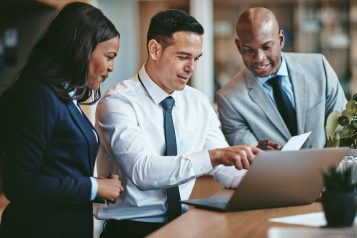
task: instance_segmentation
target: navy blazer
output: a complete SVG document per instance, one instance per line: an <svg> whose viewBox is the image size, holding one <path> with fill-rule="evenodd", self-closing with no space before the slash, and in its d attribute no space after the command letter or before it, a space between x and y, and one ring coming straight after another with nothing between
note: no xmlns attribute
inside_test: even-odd
<svg viewBox="0 0 357 238"><path fill-rule="evenodd" d="M1 121L0 126L1 130L0 137L4 152L4 174L3 178L4 192L10 203L3 212L1 228L1 237L22 237L25 233L27 237L93 237L93 228L92 205L90 200L91 188L90 178L93 174L95 160L98 148L98 143L94 133L94 129L89 121L76 107L72 101L66 102L62 100L47 85L34 81L24 81L1 96Z"/></svg>

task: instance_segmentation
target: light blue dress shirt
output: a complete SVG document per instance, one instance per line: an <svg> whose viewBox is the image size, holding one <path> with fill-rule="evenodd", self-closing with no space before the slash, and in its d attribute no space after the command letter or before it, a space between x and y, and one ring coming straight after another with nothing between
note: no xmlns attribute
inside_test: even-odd
<svg viewBox="0 0 357 238"><path fill-rule="evenodd" d="M273 93L273 90L271 86L268 82L271 78L277 75L281 76L282 80L281 85L284 90L286 93L290 101L294 108L295 110L296 108L294 95L291 80L289 76L287 65L285 60L283 56L282 58L282 62L280 67L276 74L265 77L257 77L257 82L261 85L263 89L270 99L275 105L276 107L276 104Z"/></svg>

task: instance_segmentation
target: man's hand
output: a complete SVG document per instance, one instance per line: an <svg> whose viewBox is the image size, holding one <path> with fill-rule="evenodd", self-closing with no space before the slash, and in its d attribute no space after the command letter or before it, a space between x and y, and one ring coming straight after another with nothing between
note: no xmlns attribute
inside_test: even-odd
<svg viewBox="0 0 357 238"><path fill-rule="evenodd" d="M237 145L239 146L234 146L223 148L211 150L209 151L209 155L211 159L212 166L214 167L220 164L222 164L226 166L235 166L238 170L244 169L248 169L253 161L254 161L256 154L261 150L256 147L249 145Z"/></svg>
<svg viewBox="0 0 357 238"><path fill-rule="evenodd" d="M267 140L261 140L263 141L259 141L257 147L261 149L262 150L281 150L282 146L279 144L273 141Z"/></svg>

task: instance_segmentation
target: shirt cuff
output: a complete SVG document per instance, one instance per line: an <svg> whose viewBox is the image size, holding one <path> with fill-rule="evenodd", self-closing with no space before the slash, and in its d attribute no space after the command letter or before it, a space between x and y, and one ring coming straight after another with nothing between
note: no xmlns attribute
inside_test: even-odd
<svg viewBox="0 0 357 238"><path fill-rule="evenodd" d="M205 151L196 152L190 155L193 170L196 175L199 175L207 173L213 169L209 155L208 150L203 150Z"/></svg>
<svg viewBox="0 0 357 238"><path fill-rule="evenodd" d="M92 187L91 185L91 193L90 200L93 201L96 197L96 196L98 189L98 184L95 178L94 177L90 177Z"/></svg>
<svg viewBox="0 0 357 238"><path fill-rule="evenodd" d="M217 165L214 170L209 173L215 178L216 182L217 181L224 185L227 188L237 188L242 179L245 175L247 171L247 170L244 169L240 170L237 169L233 166L229 166Z"/></svg>

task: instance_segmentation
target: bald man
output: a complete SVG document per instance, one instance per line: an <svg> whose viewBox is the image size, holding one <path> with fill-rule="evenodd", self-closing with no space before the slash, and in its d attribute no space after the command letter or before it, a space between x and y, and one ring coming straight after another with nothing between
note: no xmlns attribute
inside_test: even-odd
<svg viewBox="0 0 357 238"><path fill-rule="evenodd" d="M311 135L305 143L302 148L323 148L326 143L325 123L328 115L333 111L342 111L346 103L346 99L336 74L324 56L320 54L292 53L282 52L285 40L283 30L279 26L275 16L269 9L259 7L249 9L243 12L236 25L237 38L236 45L242 57L245 67L217 92L217 101L220 120L222 124L222 129L230 145L243 144L257 144L261 148L279 149L280 145L284 145L292 136L311 131Z"/></svg>

